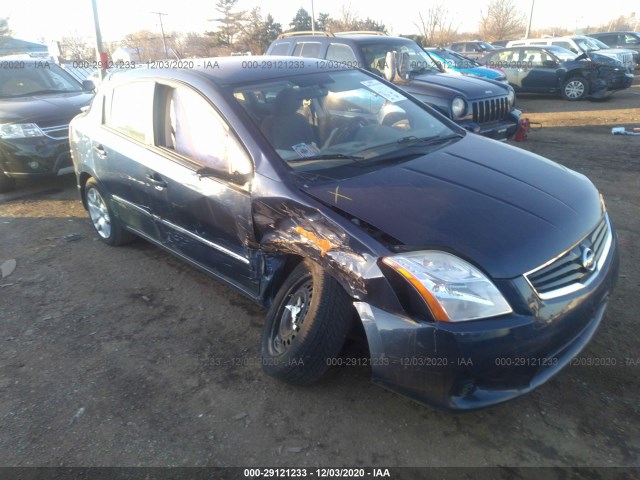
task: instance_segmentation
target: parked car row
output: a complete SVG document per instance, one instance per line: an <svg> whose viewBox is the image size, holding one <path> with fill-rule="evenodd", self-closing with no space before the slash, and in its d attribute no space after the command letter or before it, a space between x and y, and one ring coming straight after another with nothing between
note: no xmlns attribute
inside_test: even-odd
<svg viewBox="0 0 640 480"><path fill-rule="evenodd" d="M122 245L140 236L219 279L268 309L261 341L262 366L266 373L284 382L302 385L319 380L338 356L349 332L359 323L364 329L373 381L417 401L449 409L464 410L488 406L525 394L554 376L583 349L597 331L616 280L619 263L616 238L601 195L586 177L528 152L471 133L406 91L422 88L387 82L379 73L313 58L269 56L250 58L254 65L276 65L282 68L248 68L246 57L218 58L219 69L142 69L120 73L100 86L90 108L70 123L70 142L78 189L98 237L108 245ZM358 60L374 66L391 48L410 54L409 60L426 60L411 43L350 37L348 44ZM485 88L507 87L499 82L484 82ZM327 44L315 52L326 57Z"/></svg>
<svg viewBox="0 0 640 480"><path fill-rule="evenodd" d="M495 50L479 60L480 64L498 67L505 72L509 83L517 92L530 93L559 93L567 100L580 100L588 97L596 99L610 95L615 91L630 87L633 81L633 74L629 73L621 62L610 57L591 52L576 56L573 52L557 46L521 46Z"/></svg>

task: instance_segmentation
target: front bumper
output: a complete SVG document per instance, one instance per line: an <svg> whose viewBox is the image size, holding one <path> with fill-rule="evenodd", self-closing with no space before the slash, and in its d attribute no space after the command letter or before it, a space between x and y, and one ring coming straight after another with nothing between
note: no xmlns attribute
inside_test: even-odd
<svg viewBox="0 0 640 480"><path fill-rule="evenodd" d="M0 170L9 177L18 178L40 176L50 176L73 172L73 167L70 152L69 142L67 138L53 138L46 136L42 137L13 139L0 139Z"/></svg>
<svg viewBox="0 0 640 480"><path fill-rule="evenodd" d="M587 287L573 294L547 301L541 301L523 277L504 283L502 288L523 299L510 315L491 319L457 323L435 322L420 322L385 311L365 302L354 302L364 326L371 356L372 381L422 403L450 410L470 410L498 404L527 393L553 377L585 347L596 331L603 317L608 300L617 279L619 259L615 240L600 275Z"/></svg>
<svg viewBox="0 0 640 480"><path fill-rule="evenodd" d="M510 139L518 129L521 112L514 108L505 119L498 121L479 124L472 121L463 121L458 124L468 130L486 137L502 141Z"/></svg>
<svg viewBox="0 0 640 480"><path fill-rule="evenodd" d="M607 76L603 78L598 78L593 81L591 87L591 94L592 98L601 98L609 96L615 91L628 88L632 85L634 78L633 74L626 72L619 71Z"/></svg>

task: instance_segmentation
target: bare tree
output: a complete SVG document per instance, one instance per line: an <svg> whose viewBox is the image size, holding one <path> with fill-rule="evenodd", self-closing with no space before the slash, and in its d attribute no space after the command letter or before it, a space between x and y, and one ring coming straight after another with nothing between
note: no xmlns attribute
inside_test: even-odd
<svg viewBox="0 0 640 480"><path fill-rule="evenodd" d="M343 6L341 10L341 17L336 19L332 19L328 17L322 19L326 24L326 29L333 32L348 31L356 31L360 30L369 31L376 31L385 32L386 28L384 24L378 22L368 17L364 20L360 19L358 13L351 10L350 5L349 7Z"/></svg>
<svg viewBox="0 0 640 480"><path fill-rule="evenodd" d="M130 48L136 51L136 56L135 60L143 62L165 58L164 48L161 36L148 30L142 30L126 35L125 37L120 43L122 47Z"/></svg>
<svg viewBox="0 0 640 480"><path fill-rule="evenodd" d="M66 60L75 60L90 61L94 59L95 57L93 45L84 38L77 35L63 37L59 42L60 56Z"/></svg>
<svg viewBox="0 0 640 480"><path fill-rule="evenodd" d="M479 26L479 32L482 38L487 41L504 40L522 36L526 28L525 14L519 10L514 0L491 0L488 7L486 14L481 12L481 20Z"/></svg>
<svg viewBox="0 0 640 480"><path fill-rule="evenodd" d="M443 46L449 44L454 38L456 34L456 30L453 25L453 20L449 18L449 14L448 10L444 4L439 3L430 7L424 18L422 13L418 13L420 22L413 24L417 27L421 37L423 46Z"/></svg>
<svg viewBox="0 0 640 480"><path fill-rule="evenodd" d="M187 32L181 39L181 43L180 54L182 58L203 57L211 57L216 55L216 50L215 45L211 37L194 32Z"/></svg>

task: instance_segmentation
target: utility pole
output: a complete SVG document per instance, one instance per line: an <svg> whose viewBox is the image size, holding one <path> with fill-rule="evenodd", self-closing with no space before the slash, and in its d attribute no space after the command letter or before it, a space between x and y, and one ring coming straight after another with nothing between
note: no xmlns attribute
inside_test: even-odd
<svg viewBox="0 0 640 480"><path fill-rule="evenodd" d="M160 26L162 34L163 45L165 53L165 59L169 59L168 52L166 42L165 35L163 27L162 16L167 16L168 14L160 12L150 12L153 14L157 14L159 18Z"/></svg>
<svg viewBox="0 0 640 480"><path fill-rule="evenodd" d="M315 1L311 0L311 20L312 34L315 34L315 21L314 6L314 2Z"/></svg>
<svg viewBox="0 0 640 480"><path fill-rule="evenodd" d="M103 46L101 33L98 15L97 5L96 0L92 0L92 5L94 20L94 24L96 39L96 57L101 67L99 71L100 79L103 80L105 76L108 63L108 55Z"/></svg>
<svg viewBox="0 0 640 480"><path fill-rule="evenodd" d="M529 17L528 24L525 35L525 39L528 39L530 33L532 21L533 12L534 10L535 0L532 0L531 7L531 9Z"/></svg>

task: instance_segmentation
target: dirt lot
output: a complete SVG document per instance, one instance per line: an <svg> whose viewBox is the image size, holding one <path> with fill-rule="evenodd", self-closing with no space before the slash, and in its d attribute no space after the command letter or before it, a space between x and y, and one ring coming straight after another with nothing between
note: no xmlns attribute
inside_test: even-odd
<svg viewBox="0 0 640 480"><path fill-rule="evenodd" d="M610 135L611 126L640 126L640 81L635 86L605 102L570 103L551 96L519 98L519 107L543 127L531 132L529 141L513 145L541 154L589 176L603 193L619 236L622 258L620 281L600 331L576 363L532 394L502 406L463 415L444 413L420 406L369 383L367 368L339 368L317 386L301 388L288 387L264 375L257 362L263 310L229 289L142 240L123 248L110 248L99 242L77 197L73 179L23 184L16 193L0 195L0 262L15 258L18 268L0 282L0 466L385 466L640 466L640 300L640 156L640 137Z"/></svg>

